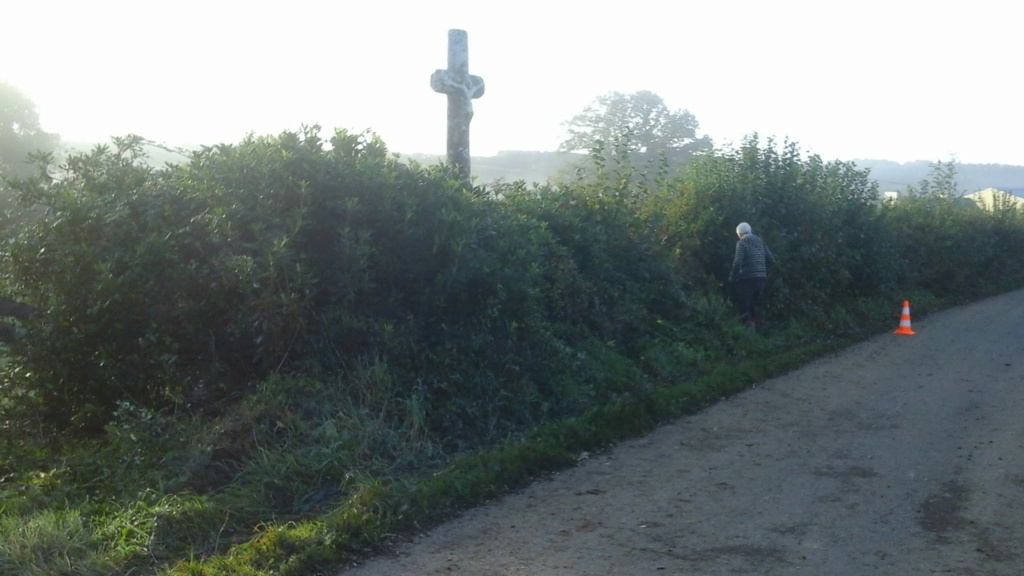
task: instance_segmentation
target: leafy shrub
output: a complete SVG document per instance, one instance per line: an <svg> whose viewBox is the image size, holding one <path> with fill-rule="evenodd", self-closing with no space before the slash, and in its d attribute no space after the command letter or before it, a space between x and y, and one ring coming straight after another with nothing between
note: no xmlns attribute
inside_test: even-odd
<svg viewBox="0 0 1024 576"><path fill-rule="evenodd" d="M481 242L497 232L480 198L439 169L409 168L390 157L378 139L338 132L327 147L311 128L300 134L285 133L276 138L249 138L237 146L204 147L187 165L157 170L142 165L139 139L118 139L114 150L104 147L69 159L63 179L24 187L25 200L46 206L48 214L8 245L13 283L48 312L14 350L24 385L35 391L35 403L47 421L59 426L99 431L122 400L149 409L194 405L199 407L244 394L253 383L278 370L312 364L328 370L344 368L352 359L399 352L408 356L408 343L421 341L431 348L451 328L465 339L471 324L487 317L504 298L523 298L517 284L492 281L491 275L507 269L501 255L488 254ZM415 358L405 358L410 370L417 368Z"/></svg>
<svg viewBox="0 0 1024 576"><path fill-rule="evenodd" d="M576 395L570 382L581 377L596 379L603 369L601 360L586 370L571 358L594 340L614 343L627 359L647 346L638 340L655 319L678 312L682 289L663 253L654 246L629 194L606 195L599 186L534 190L513 186L491 192L466 188L442 167L426 169L397 162L377 138L340 131L327 144L311 129L198 150L186 165L154 169L142 163L141 141L133 136L69 159L62 179L22 186L23 199L47 207L47 215L8 244L13 283L48 313L16 349L19 385L32 391L36 409L54 426L100 432L124 402L146 410L205 409L250 393L254 384L282 370L327 375L349 371L365 360L381 358L402 384L401 397L427 402L430 430L448 438L494 439L544 420L575 414L616 391L597 384Z"/></svg>
<svg viewBox="0 0 1024 576"><path fill-rule="evenodd" d="M931 178L908 190L908 197L886 205L883 214L893 245L893 252L901 267L900 282L909 288L927 290L958 302L989 293L993 290L1019 287L1024 279L1024 254L1012 248L1016 243L1024 217L1016 208L1009 206L998 207L994 210L984 210L965 197L956 189L955 165L939 162L932 165Z"/></svg>
<svg viewBox="0 0 1024 576"><path fill-rule="evenodd" d="M825 163L815 154L804 160L796 143L786 142L779 151L771 139L763 147L756 135L747 138L739 149L697 159L675 189L656 200L669 215L663 235L673 245L691 280L712 289L726 281L735 247L735 225L748 220L779 258L778 264L772 272L766 305L789 317L802 310L826 306L837 297L864 296L894 286L893 266L886 254L888 246L878 211L878 187L868 179L868 174L849 163L837 162Z"/></svg>

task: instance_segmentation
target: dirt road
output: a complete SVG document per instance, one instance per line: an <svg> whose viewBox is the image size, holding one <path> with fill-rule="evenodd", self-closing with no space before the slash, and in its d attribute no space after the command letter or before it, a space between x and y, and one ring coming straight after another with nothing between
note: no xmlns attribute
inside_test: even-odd
<svg viewBox="0 0 1024 576"><path fill-rule="evenodd" d="M970 575L1020 576L1024 569L1024 290L914 321L915 336L882 335L785 376L770 380L736 397L581 462L579 466L463 516L394 549L392 553L342 573L346 576L446 575L501 576L765 575L862 576Z"/></svg>

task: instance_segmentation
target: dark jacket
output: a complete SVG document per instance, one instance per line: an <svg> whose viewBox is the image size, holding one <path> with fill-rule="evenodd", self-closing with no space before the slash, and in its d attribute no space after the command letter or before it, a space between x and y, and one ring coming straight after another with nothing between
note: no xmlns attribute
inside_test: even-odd
<svg viewBox="0 0 1024 576"><path fill-rule="evenodd" d="M729 277L730 281L754 278L767 278L767 272L768 266L776 261L775 257L764 242L758 237L751 233L745 235L737 241L734 260Z"/></svg>

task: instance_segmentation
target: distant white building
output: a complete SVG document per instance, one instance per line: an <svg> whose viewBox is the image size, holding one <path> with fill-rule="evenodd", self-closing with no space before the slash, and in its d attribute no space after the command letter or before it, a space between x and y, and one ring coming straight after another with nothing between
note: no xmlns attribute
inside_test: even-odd
<svg viewBox="0 0 1024 576"><path fill-rule="evenodd" d="M1003 208L1014 207L1020 210L1024 210L1024 198L1014 192L1005 191L994 188L987 188L964 196L965 198L973 200L980 207L987 210L994 210L997 208Z"/></svg>

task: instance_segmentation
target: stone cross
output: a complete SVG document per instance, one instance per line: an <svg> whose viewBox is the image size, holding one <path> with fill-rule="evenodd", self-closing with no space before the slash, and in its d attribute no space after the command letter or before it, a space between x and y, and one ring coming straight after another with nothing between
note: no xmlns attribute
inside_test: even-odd
<svg viewBox="0 0 1024 576"><path fill-rule="evenodd" d="M473 114L472 99L480 98L484 93L484 82L481 77L468 74L468 37L466 31L453 29L448 31L448 68L435 70L430 79L430 84L433 90L448 95L447 155L449 163L457 167L463 182L470 183L470 160L469 127Z"/></svg>

